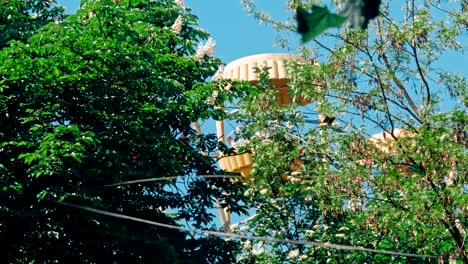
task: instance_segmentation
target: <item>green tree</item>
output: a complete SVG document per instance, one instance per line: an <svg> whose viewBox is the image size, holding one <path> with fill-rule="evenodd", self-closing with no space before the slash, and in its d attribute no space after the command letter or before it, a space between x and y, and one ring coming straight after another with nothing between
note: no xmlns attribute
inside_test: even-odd
<svg viewBox="0 0 468 264"><path fill-rule="evenodd" d="M60 6L54 5L54 1L46 0L27 0L17 1L19 0L10 1L4 0L0 5L0 48L5 48L10 40L19 40L24 41L40 28L51 21L62 21L64 9Z"/></svg>
<svg viewBox="0 0 468 264"><path fill-rule="evenodd" d="M6 254L1 258L8 263L55 262L103 263L232 263L237 246L236 242L210 237L202 237L193 233L151 226L82 211L52 202L59 201L101 209L167 224L179 225L186 222L189 227L210 228L214 216L209 212L215 198L235 211L244 210L237 204L240 185L224 179L201 178L196 175L216 174L218 170L209 155L218 148L215 136L196 134L190 123L217 114L216 110L205 102L211 94L211 87L202 82L218 68L219 60L203 52L196 53L196 44L208 37L206 32L195 28L196 19L189 10L171 1L90 1L82 1L80 10L61 21L50 23L39 29L39 25L57 17L46 12L51 6L50 1L3 1L0 5L1 10L15 13L2 24L2 34L9 36L0 46L0 229L0 240ZM177 175L187 175L177 179L139 184L107 185L127 181L164 177Z"/></svg>
<svg viewBox="0 0 468 264"><path fill-rule="evenodd" d="M424 258L328 249L280 243L247 243L239 260L248 263L313 263L317 262L338 263L437 262L457 258L467 264L467 219L468 215L466 129L467 119L466 106L468 99L463 67L451 73L445 65L452 56L462 55L467 22L466 3L455 3L448 1L383 1L380 7L380 15L369 23L368 29L364 30L346 25L340 30L326 32L307 46L298 47L305 58L303 63L290 63L291 94L314 102L305 109L297 104L279 106L275 104L275 93L260 84L256 92L248 92L236 101L241 107L228 117L241 123L235 136L249 140L244 149L252 149L255 154L250 178L255 179L249 190L251 208L257 208L254 218L249 221L249 234L292 240L328 242L366 248L434 256ZM308 9L315 5L323 5L322 1L288 1L288 8L291 12L291 21L277 21L256 8L254 0L244 0L245 8L260 21L270 23L281 32L295 32L294 17L297 8ZM321 127L309 123L310 119L318 119L317 114L308 114L311 110L338 121ZM345 1L333 1L337 14L341 11ZM280 45L289 46L288 40L280 40ZM370 136L382 132L380 140ZM301 166L290 166L297 161Z"/></svg>

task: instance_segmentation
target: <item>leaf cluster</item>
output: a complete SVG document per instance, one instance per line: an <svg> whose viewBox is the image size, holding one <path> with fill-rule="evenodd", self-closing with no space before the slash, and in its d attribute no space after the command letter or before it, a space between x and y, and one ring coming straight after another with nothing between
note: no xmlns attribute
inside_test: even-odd
<svg viewBox="0 0 468 264"><path fill-rule="evenodd" d="M17 38L0 50L0 78L1 82L0 105L0 174L0 238L7 246L7 261L13 263L56 261L60 262L197 263L219 263L233 261L236 243L214 238L201 238L185 232L147 226L83 212L50 203L57 200L97 208L163 223L177 225L187 222L189 226L208 228L212 223L214 216L210 211L216 198L238 212L246 212L237 202L241 197L224 193L238 193L242 186L225 179L203 179L196 176L219 173L213 160L200 151L215 152L217 147L217 138L207 135L197 135L191 127L192 122L212 116L214 109L203 104L208 98L210 87L200 83L213 74L219 63L218 59L206 56L203 60L195 57L195 43L208 37L205 32L195 28L196 18L171 1L132 1L115 3L104 1L84 1L77 13L70 15L62 22L47 24L28 38ZM181 179L142 184L106 185L120 182L178 175L188 176ZM179 35L172 32L170 26L180 14L184 17L184 25ZM21 23L31 25L31 17L22 12ZM8 7L13 5L22 1L8 1Z"/></svg>

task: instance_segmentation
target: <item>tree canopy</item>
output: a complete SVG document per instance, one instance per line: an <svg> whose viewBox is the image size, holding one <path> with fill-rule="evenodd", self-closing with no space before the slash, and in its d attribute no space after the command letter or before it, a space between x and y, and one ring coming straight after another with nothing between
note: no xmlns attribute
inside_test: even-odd
<svg viewBox="0 0 468 264"><path fill-rule="evenodd" d="M295 27L298 9L309 23L307 10L344 14L350 5L363 14L362 4L373 1L286 1L291 20L278 21L257 9L254 0L243 0L246 9L260 21L270 23L280 32L309 32L310 43L297 48L304 59L288 62L290 95L309 103L304 107L296 99L290 104L277 105L277 94L264 69L257 69L261 79L254 85L228 80L205 81L219 68L220 61L211 55L212 40L197 50L197 44L207 40L209 34L196 28L196 17L179 1L153 1L83 0L77 13L65 16L62 8L47 0L0 2L0 235L0 240L7 250L6 262L161 263L427 263L467 261L467 232L468 202L466 110L468 99L464 69L451 71L447 65L449 58L462 54L467 22L466 4L447 1L381 1L379 16L364 14L365 26L339 21L341 28L327 31ZM253 213L242 228L230 227L226 229L244 240L200 236L198 229L213 229L211 209L215 200L222 206L240 214ZM225 155L248 152L254 156L249 181L202 177L222 173L211 158L221 152ZM228 149L213 135L198 134L190 125L195 121L208 118L233 120L238 126L232 134L235 140L244 140L241 147ZM164 228L80 210L67 204L93 208L183 228L179 230ZM236 109L223 110L216 106L234 104ZM293 48L287 39L279 39L281 46ZM317 8L328 4L331 10Z"/></svg>
<svg viewBox="0 0 468 264"><path fill-rule="evenodd" d="M211 87L203 83L217 68L219 60L204 52L196 52L197 44L207 39L208 33L196 28L196 17L186 8L172 1L128 1L94 0L82 1L80 10L63 19L63 8L56 6L53 1L5 1L1 3L0 46L0 238L7 254L3 259L9 263L53 262L107 263L114 262L137 263L228 263L233 262L236 242L210 237L201 237L192 233L150 226L82 211L54 203L60 201L96 208L168 224L211 229L214 215L210 212L214 199L236 211L242 210L237 193L241 186L222 179L207 179L196 176L217 174L218 170L209 155L218 148L215 136L196 134L190 125L194 121L216 115L216 110L205 102L211 94ZM121 182L179 175L184 176L169 180L140 184L107 185Z"/></svg>
<svg viewBox="0 0 468 264"><path fill-rule="evenodd" d="M233 135L246 142L242 150L251 150L254 155L250 178L255 179L249 188L250 207L257 209L248 223L248 234L272 237L278 240L310 241L353 246L354 250L338 250L281 242L260 242L244 243L244 251L240 258L241 263L387 263L468 261L466 241L468 195L466 126L467 122L466 106L468 98L464 68L447 67L451 58L462 54L466 30L466 4L447 1L382 1L379 16L370 21L367 29L353 28L348 22L339 30L327 31L307 45L298 47L305 60L289 63L290 95L313 102L304 108L297 103L289 105L276 105L276 92L269 89L268 78L253 92L243 94L232 102L240 106L228 116L240 124ZM281 33L301 31L295 25L296 9L308 10L327 4L338 14L348 3L359 1L287 1L291 20L279 21L256 8L256 1L243 0L245 8L261 22L270 23ZM319 114L329 120L328 125L318 126L311 121L319 119ZM374 252L361 252L359 248L396 252L396 255ZM278 44L292 48L287 39L280 39Z"/></svg>

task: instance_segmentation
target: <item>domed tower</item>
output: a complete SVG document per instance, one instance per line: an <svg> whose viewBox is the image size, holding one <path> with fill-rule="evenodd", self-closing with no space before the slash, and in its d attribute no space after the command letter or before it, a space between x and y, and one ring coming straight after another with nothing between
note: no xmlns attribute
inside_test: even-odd
<svg viewBox="0 0 468 264"><path fill-rule="evenodd" d="M226 65L220 77L218 78L242 81L248 81L255 86L259 80L259 74L255 71L259 68L263 68L268 67L268 75L271 85L271 89L277 90L277 98L276 103L280 105L293 103L294 98L289 94L288 77L288 73L285 64L291 61L302 61L300 56L289 54L279 54L272 53L268 54L260 54L244 57L236 60ZM219 160L219 164L222 169L229 172L237 172L250 181L249 174L251 169L252 157L250 153L236 154L238 155L222 156ZM225 143L225 135L224 120L216 121L217 135L220 141ZM299 104L304 105L308 103L301 98L296 98Z"/></svg>

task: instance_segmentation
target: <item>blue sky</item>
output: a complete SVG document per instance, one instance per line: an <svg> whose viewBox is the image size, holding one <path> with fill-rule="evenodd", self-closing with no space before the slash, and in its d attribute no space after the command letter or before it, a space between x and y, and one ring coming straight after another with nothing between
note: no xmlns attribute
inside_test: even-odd
<svg viewBox="0 0 468 264"><path fill-rule="evenodd" d="M258 24L253 17L247 15L246 11L242 9L240 0L185 0L185 6L191 8L194 14L199 17L199 26L209 32L217 43L216 52L216 56L220 58L226 63L245 56L262 53L285 52L289 51L273 45L277 35L271 26ZM288 0L257 0L257 5L275 18L284 18L285 14L285 6ZM449 71L460 72L466 76L466 72L460 65L465 64L466 56L459 57L460 54L451 54L454 52L449 52L441 62ZM74 13L79 6L80 0L58 0L58 3L65 6L68 13ZM294 43L298 43L300 38L298 34L291 34L289 40ZM394 1L396 12L400 12L400 1ZM465 36L462 40L466 40Z"/></svg>
<svg viewBox="0 0 468 264"><path fill-rule="evenodd" d="M194 14L199 17L200 27L208 31L217 42L216 55L226 63L245 56L261 53L284 52L288 52L273 45L276 35L271 26L263 25L259 25L253 17L247 15L245 10L243 10L239 0L185 0L185 4L193 10ZM262 5L272 16L277 17L285 14L283 7L287 1L282 0L280 1L271 1L275 4ZM258 1L261 3L266 1ZM298 40L300 36L296 36Z"/></svg>

